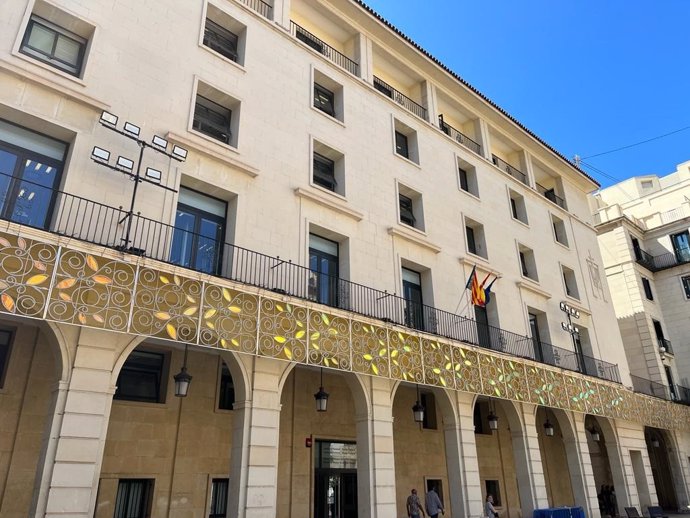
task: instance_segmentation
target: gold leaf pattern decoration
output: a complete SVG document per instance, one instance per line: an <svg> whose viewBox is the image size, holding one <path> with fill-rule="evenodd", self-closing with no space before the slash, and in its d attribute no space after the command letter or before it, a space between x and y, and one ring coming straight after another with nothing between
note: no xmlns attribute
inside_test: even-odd
<svg viewBox="0 0 690 518"><path fill-rule="evenodd" d="M499 357L482 352L478 352L478 356L481 373L481 378L482 382L481 389L481 393L491 397L506 398L507 392L505 385L502 359Z"/></svg>
<svg viewBox="0 0 690 518"><path fill-rule="evenodd" d="M308 314L306 308L288 303L266 298L262 298L261 303L261 316L259 334L258 354L264 356L303 363L306 361L307 351L306 335Z"/></svg>
<svg viewBox="0 0 690 518"><path fill-rule="evenodd" d="M503 370L506 393L507 398L516 401L527 401L529 397L528 395L529 391L527 380L525 365L513 359L503 358Z"/></svg>
<svg viewBox="0 0 690 518"><path fill-rule="evenodd" d="M477 392L481 386L480 377L480 371L477 352L467 348L455 346L451 349L456 389L468 392Z"/></svg>
<svg viewBox="0 0 690 518"><path fill-rule="evenodd" d="M189 343L196 343L198 336L198 315L201 298L202 282L190 278L173 275L171 280L168 275L164 275L153 269L141 267L139 271L139 286L135 295L134 306L132 313L131 332Z"/></svg>
<svg viewBox="0 0 690 518"><path fill-rule="evenodd" d="M568 392L565 383L564 374L545 368L544 373L549 391L549 405L555 407L567 410L571 409Z"/></svg>
<svg viewBox="0 0 690 518"><path fill-rule="evenodd" d="M239 352L256 354L257 350L256 333L258 322L258 296L237 291L229 288L211 284L207 284L204 293L199 340L200 345L219 347Z"/></svg>
<svg viewBox="0 0 690 518"><path fill-rule="evenodd" d="M352 370L360 373L388 377L390 372L389 361L388 339L387 332L385 328L362 322L353 319L351 326Z"/></svg>
<svg viewBox="0 0 690 518"><path fill-rule="evenodd" d="M528 397L528 401L535 404L546 406L550 406L550 393L553 387L547 379L546 372L543 368L531 364L526 367L527 384L529 388Z"/></svg>
<svg viewBox="0 0 690 518"><path fill-rule="evenodd" d="M580 379L574 376L568 375L564 375L564 385L566 389L568 397L568 404L570 405L570 409L580 412L585 412L585 392Z"/></svg>
<svg viewBox="0 0 690 518"><path fill-rule="evenodd" d="M350 327L349 320L319 311L309 309L309 345L308 362L314 364L346 370L350 370ZM305 330L300 329L296 333L296 338L307 334Z"/></svg>
<svg viewBox="0 0 690 518"><path fill-rule="evenodd" d="M127 331L129 326L129 314L134 290L135 270L133 266L116 260L99 258L73 250L67 250L61 255L56 270L54 290L52 290L47 312L49 317L65 322L118 331Z"/></svg>
<svg viewBox="0 0 690 518"><path fill-rule="evenodd" d="M433 340L422 338L422 352L424 363L424 373L425 383L451 389L455 388L455 373L450 345Z"/></svg>
<svg viewBox="0 0 690 518"><path fill-rule="evenodd" d="M391 362L391 377L414 383L423 383L424 377L421 350L421 341L419 337L414 335L397 330L390 330L388 334L389 338L389 346Z"/></svg>

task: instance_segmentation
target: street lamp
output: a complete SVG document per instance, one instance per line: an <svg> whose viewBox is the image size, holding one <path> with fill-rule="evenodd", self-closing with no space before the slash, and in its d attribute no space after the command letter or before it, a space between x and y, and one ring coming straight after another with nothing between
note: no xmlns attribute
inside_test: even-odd
<svg viewBox="0 0 690 518"><path fill-rule="evenodd" d="M597 429L593 426L589 429L589 432L593 441L598 442L600 441L600 435Z"/></svg>
<svg viewBox="0 0 690 518"><path fill-rule="evenodd" d="M421 404L420 399L419 387L418 383L416 387L417 393L417 399L415 403L412 408L414 420L417 423L423 423L424 419L425 407Z"/></svg>
<svg viewBox="0 0 690 518"><path fill-rule="evenodd" d="M316 408L317 412L327 412L327 406L329 395L324 389L323 384L323 368L321 368L321 380L319 389L314 395L316 403Z"/></svg>
<svg viewBox="0 0 690 518"><path fill-rule="evenodd" d="M546 421L543 426L545 431L545 435L551 438L554 434L554 427L551 423L548 417L547 417Z"/></svg>
<svg viewBox="0 0 690 518"><path fill-rule="evenodd" d="M491 404L491 399L490 401L491 406L489 414L487 418L489 426L489 427L492 432L498 429L498 423L499 419L497 415L496 416L493 410L493 404Z"/></svg>
<svg viewBox="0 0 690 518"><path fill-rule="evenodd" d="M107 111L103 111L99 120L100 124L104 127L136 142L140 149L138 160L134 171L134 160L123 156L117 158L115 165L109 164L111 152L95 145L91 154L91 159L98 164L120 173L124 174L134 181L134 186L131 198L130 209L117 224L122 224L127 220L125 235L122 239L123 243L118 249L125 250L143 255L145 251L130 246L132 225L135 204L139 183L145 182L174 193L178 191L161 184L162 178L162 171L147 167L143 176L141 172L144 149L151 149L181 163L186 160L188 151L177 145L173 145L171 151L168 153L168 140L158 135L154 135L151 144L140 138L141 128L130 122L125 122L122 129L117 128L119 117Z"/></svg>
<svg viewBox="0 0 690 518"><path fill-rule="evenodd" d="M187 396L190 383L191 383L192 377L187 371L186 362L187 364L187 355L188 347L189 346L185 345L185 350L183 364L179 373L173 376L175 384L175 397L185 397Z"/></svg>

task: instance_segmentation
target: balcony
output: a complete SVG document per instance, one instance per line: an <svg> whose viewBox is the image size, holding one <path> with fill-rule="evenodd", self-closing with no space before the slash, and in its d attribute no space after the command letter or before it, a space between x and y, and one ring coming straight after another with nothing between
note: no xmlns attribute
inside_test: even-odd
<svg viewBox="0 0 690 518"><path fill-rule="evenodd" d="M425 120L428 120L427 109L414 101L378 77L374 76L374 88L396 102L415 115Z"/></svg>
<svg viewBox="0 0 690 518"><path fill-rule="evenodd" d="M512 176L524 184L527 184L527 176L522 172L518 169L505 161L494 154L492 154L492 161L498 168Z"/></svg>
<svg viewBox="0 0 690 518"><path fill-rule="evenodd" d="M556 194L554 188L547 188L543 186L538 183L536 183L537 190L540 194L560 207L564 209L567 209L564 199Z"/></svg>
<svg viewBox="0 0 690 518"><path fill-rule="evenodd" d="M329 60L341 68L356 76L359 74L359 64L323 41L313 34L291 20L291 34L298 40L324 56Z"/></svg>
<svg viewBox="0 0 690 518"><path fill-rule="evenodd" d="M52 191L55 209L48 224L38 229L164 262L301 299L308 300L428 333L615 382L621 382L617 366L595 358L578 355L572 351L544 343L535 346L535 341L531 338L426 305L416 304L397 295L335 277L328 277L279 257L273 257L143 217L138 213L131 215L121 207L113 207L60 191ZM16 212L4 218L30 227L30 222ZM196 247L196 254L184 253L190 245ZM329 287L327 297L318 286ZM48 188L40 186L47 196ZM130 240L125 241L128 228ZM193 262L183 258L195 257Z"/></svg>
<svg viewBox="0 0 690 518"><path fill-rule="evenodd" d="M239 0L239 1L269 20L272 19L272 6L268 3L261 0Z"/></svg>
<svg viewBox="0 0 690 518"><path fill-rule="evenodd" d="M674 354L671 342L667 339L663 338L658 338L658 344L661 352L663 349L663 353L672 355Z"/></svg>
<svg viewBox="0 0 690 518"><path fill-rule="evenodd" d="M690 263L690 249L683 248L679 249L674 252L670 252L656 256L653 256L640 248L636 248L635 251L635 258L636 262L647 269L652 272L656 272L684 264Z"/></svg>
<svg viewBox="0 0 690 518"><path fill-rule="evenodd" d="M451 126L445 122L442 113L439 117L439 128L447 135L476 154L481 156L481 145Z"/></svg>
<svg viewBox="0 0 690 518"><path fill-rule="evenodd" d="M680 385L667 385L642 378L637 376L631 375L631 379L633 384L633 390L636 392L685 405L690 405L690 389Z"/></svg>

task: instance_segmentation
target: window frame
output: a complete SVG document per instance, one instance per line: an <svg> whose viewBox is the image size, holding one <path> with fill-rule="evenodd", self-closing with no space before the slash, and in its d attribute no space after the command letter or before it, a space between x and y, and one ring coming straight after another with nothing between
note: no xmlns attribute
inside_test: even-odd
<svg viewBox="0 0 690 518"><path fill-rule="evenodd" d="M316 279L314 287L316 290L316 296L312 298L308 292L308 298L318 303L325 304L334 307L339 307L340 296L339 292L340 276L340 242L326 238L313 232L309 232L309 246L308 250L310 279ZM335 245L336 251L335 255L311 246L312 240L312 236ZM335 271L334 273L323 273L320 268L322 260L328 261ZM328 291L328 295L325 301L321 296L321 284L324 279L329 282ZM312 270L311 266L312 258L317 258L317 268ZM335 280L335 287L329 284ZM311 274L315 274L313 278Z"/></svg>
<svg viewBox="0 0 690 518"><path fill-rule="evenodd" d="M338 184L335 173L335 161L313 150L312 165L312 182L317 185L332 192L337 193L337 188Z"/></svg>
<svg viewBox="0 0 690 518"><path fill-rule="evenodd" d="M141 478L124 478L118 480L118 485L115 497L114 514L114 518L146 518L150 517L153 500L153 496L155 485L155 479ZM118 509L121 488L124 486L128 494L135 483L143 483L145 492L137 512L138 516L133 517L127 512L129 505L126 504L119 514ZM124 499L129 500L129 494Z"/></svg>
<svg viewBox="0 0 690 518"><path fill-rule="evenodd" d="M116 386L118 386L113 396L113 400L159 404L164 404L166 400L165 394L168 360L166 353L154 350L138 348L132 351L124 363L118 375ZM152 370L137 369L127 365L133 355L154 355L160 357L160 367L155 371L156 379L155 398L151 397L144 397L121 393L121 385L120 381L121 377L126 370L137 372L146 372L150 374Z"/></svg>
<svg viewBox="0 0 690 518"><path fill-rule="evenodd" d="M192 129L214 140L226 145L232 145L232 122L233 110L214 101L202 95L197 92L195 99L192 124ZM199 102L200 99L225 110L228 114L227 121L227 128L206 119L202 119L197 115L198 107L200 106L208 111L222 116L224 114L208 106L203 105L205 104ZM217 131L227 134L225 139L219 138L219 136L202 128L198 122L204 122Z"/></svg>
<svg viewBox="0 0 690 518"><path fill-rule="evenodd" d="M224 57L238 64L239 64L239 52L240 36L207 16L204 23L204 32L202 40L203 45ZM215 35L215 41L222 40L227 40L232 43L234 37L234 49L230 49L230 53L224 45L213 45L209 44L210 38L207 37L209 32ZM209 23L213 26L209 28Z"/></svg>
<svg viewBox="0 0 690 518"><path fill-rule="evenodd" d="M336 119L335 98L335 93L319 83L314 78L313 85L313 104L316 109ZM330 110L321 100L324 94L330 104Z"/></svg>
<svg viewBox="0 0 690 518"><path fill-rule="evenodd" d="M468 174L467 170L462 167L458 166L458 170L460 186L462 190L469 193L470 192L469 185L469 181Z"/></svg>
<svg viewBox="0 0 690 518"><path fill-rule="evenodd" d="M652 301L654 301L654 297L651 286L651 283L649 279L643 276L641 276L641 280L643 288L644 293L647 300Z"/></svg>
<svg viewBox="0 0 690 518"><path fill-rule="evenodd" d="M395 129L395 146L396 154L406 159L411 160L409 152L409 143L408 136L401 132ZM404 139L404 146L399 141L400 139ZM400 151L404 149L404 153Z"/></svg>
<svg viewBox="0 0 690 518"><path fill-rule="evenodd" d="M476 241L476 237L474 232L474 228L466 224L465 227L466 234L467 248L468 252L474 255L478 255L477 250Z"/></svg>
<svg viewBox="0 0 690 518"><path fill-rule="evenodd" d="M82 76L84 61L88 40L42 17L32 13L28 22L19 48L19 52L30 57L47 64L65 73L78 78ZM34 47L30 46L29 41L32 33L32 29L36 24L53 33L53 40L51 54L47 55L41 50ZM79 48L77 63L73 64L60 59L55 56L55 51L60 37L63 37L77 44Z"/></svg>
<svg viewBox="0 0 690 518"><path fill-rule="evenodd" d="M398 193L399 203L399 219L400 223L404 224L413 228L417 228L416 225L416 219L414 215L414 204L413 199L401 193ZM406 219L411 220L411 222L406 220Z"/></svg>
<svg viewBox="0 0 690 518"><path fill-rule="evenodd" d="M209 507L208 518L227 518L227 498L229 490L229 485L230 479L226 477L212 477L211 482L209 502ZM221 509L218 509L218 497L217 484L223 484L225 488L224 492L226 498L221 498ZM213 511L223 511L219 513Z"/></svg>
<svg viewBox="0 0 690 518"><path fill-rule="evenodd" d="M690 275L686 275L680 277L681 286L684 292L685 298L686 300L690 300Z"/></svg>

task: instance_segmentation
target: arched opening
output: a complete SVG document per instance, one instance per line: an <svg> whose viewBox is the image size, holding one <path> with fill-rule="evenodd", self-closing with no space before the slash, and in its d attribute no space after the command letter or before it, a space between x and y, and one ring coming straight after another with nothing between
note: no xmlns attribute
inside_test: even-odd
<svg viewBox="0 0 690 518"><path fill-rule="evenodd" d="M665 510L671 512L677 512L678 508L678 503L673 473L673 468L669 454L671 450L671 443L665 431L655 428L645 427L645 439L658 501L660 506Z"/></svg>
<svg viewBox="0 0 690 518"><path fill-rule="evenodd" d="M117 386L112 402L101 468L95 518L109 518L123 516L168 515L172 509L197 516L223 515L227 512L228 496L233 482L240 474L231 472L231 454L234 440L233 429L235 400L245 396L245 385L240 364L231 352L189 346L187 352L182 344L144 342L124 352L112 373ZM192 379L186 397L176 397L173 377L184 363Z"/></svg>
<svg viewBox="0 0 690 518"><path fill-rule="evenodd" d="M621 460L618 455L618 448L614 432L608 419L587 415L584 421L588 447L597 496L598 505L601 515L614 517L619 515L621 509L629 505L629 497L627 492Z"/></svg>
<svg viewBox="0 0 690 518"><path fill-rule="evenodd" d="M564 469L568 471L568 455L566 449L565 438L569 438L568 430L563 427L554 410L544 407L539 407L536 414L536 425L538 433L540 451L543 465L548 499L550 507L575 506L571 476L564 476ZM553 431L552 435L547 435L546 423L552 427Z"/></svg>

